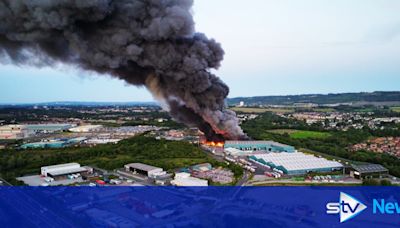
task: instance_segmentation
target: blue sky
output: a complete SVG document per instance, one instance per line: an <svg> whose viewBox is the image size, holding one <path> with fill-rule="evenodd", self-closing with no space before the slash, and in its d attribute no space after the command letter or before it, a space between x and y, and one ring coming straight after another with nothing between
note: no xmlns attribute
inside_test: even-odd
<svg viewBox="0 0 400 228"><path fill-rule="evenodd" d="M400 1L396 0L295 0L251 0L247 1L237 0L195 0L195 5L193 10L197 29L220 42L226 53L221 68L216 72L231 88L230 97L243 96L343 92L352 92L386 90L400 90ZM0 102L85 101L151 101L152 97L145 89L127 85L123 82L106 76L91 75L68 67L60 67L56 69L45 68L39 69L6 65L0 65Z"/></svg>

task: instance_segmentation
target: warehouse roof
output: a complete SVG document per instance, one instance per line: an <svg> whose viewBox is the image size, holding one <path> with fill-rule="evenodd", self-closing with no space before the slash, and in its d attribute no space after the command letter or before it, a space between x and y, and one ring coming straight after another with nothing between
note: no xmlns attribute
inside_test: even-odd
<svg viewBox="0 0 400 228"><path fill-rule="evenodd" d="M367 173L384 172L388 172L388 169L387 169L381 165L377 164L366 164L364 165L352 165L353 169L361 173Z"/></svg>
<svg viewBox="0 0 400 228"><path fill-rule="evenodd" d="M52 171L48 172L48 174L54 177L54 176L58 176L63 175L72 174L76 173L83 172L87 171L87 169L83 167L78 167L80 168L73 168L64 170L56 171Z"/></svg>
<svg viewBox="0 0 400 228"><path fill-rule="evenodd" d="M289 146L287 145L272 141L268 141L254 140L245 140L241 141L233 140L228 140L224 142L226 143L224 144L242 144L246 145L259 144L271 144L285 146Z"/></svg>
<svg viewBox="0 0 400 228"><path fill-rule="evenodd" d="M335 161L331 161L323 158L316 157L312 155L308 155L300 152L294 153L270 153L257 155L253 155L255 158L264 160L265 162L274 164L276 166L280 166L284 167L287 171L304 170L320 169L327 168L338 168L344 166L340 163Z"/></svg>
<svg viewBox="0 0 400 228"><path fill-rule="evenodd" d="M60 168L72 166L80 166L80 164L78 163L64 163L66 164L62 164L47 166L41 167L42 169L44 168L49 169Z"/></svg>
<svg viewBox="0 0 400 228"><path fill-rule="evenodd" d="M292 146L284 144L279 143L274 141L241 141L231 140L227 140L226 142L225 140L225 145L246 145L263 144L267 144L276 146L287 147L292 147Z"/></svg>
<svg viewBox="0 0 400 228"><path fill-rule="evenodd" d="M149 165L141 163L131 163L124 166L126 166L132 168L141 170L146 171L151 171L157 169L161 169L163 168L156 167Z"/></svg>

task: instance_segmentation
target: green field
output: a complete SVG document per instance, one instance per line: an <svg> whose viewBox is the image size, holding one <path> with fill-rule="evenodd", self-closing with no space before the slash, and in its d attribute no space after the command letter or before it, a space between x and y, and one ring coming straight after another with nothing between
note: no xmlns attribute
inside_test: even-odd
<svg viewBox="0 0 400 228"><path fill-rule="evenodd" d="M294 109L290 108L284 109L286 108L261 108L243 107L233 107L230 109L236 112L249 113L262 113L266 112L281 113L290 113L294 112Z"/></svg>
<svg viewBox="0 0 400 228"><path fill-rule="evenodd" d="M400 106L398 107L392 107L391 110L395 112L400 112Z"/></svg>
<svg viewBox="0 0 400 228"><path fill-rule="evenodd" d="M296 139L313 138L326 138L332 135L329 133L324 132L310 131L297 131L291 134L290 133L290 137Z"/></svg>
<svg viewBox="0 0 400 228"><path fill-rule="evenodd" d="M289 134L290 137L294 139L300 139L313 138L322 139L331 136L331 134L326 132L311 131L307 131L291 129L275 129L277 130L272 130L268 131L268 132L276 134Z"/></svg>

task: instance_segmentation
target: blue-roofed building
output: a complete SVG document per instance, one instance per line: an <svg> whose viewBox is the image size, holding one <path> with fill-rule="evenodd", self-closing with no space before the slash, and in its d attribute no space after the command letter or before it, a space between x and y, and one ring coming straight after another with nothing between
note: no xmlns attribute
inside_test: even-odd
<svg viewBox="0 0 400 228"><path fill-rule="evenodd" d="M290 175L302 175L306 174L310 172L330 172L343 169L343 165L336 161L331 161L324 158L317 157L313 155L306 154L299 152L295 152L293 153L269 153L253 155L250 156L249 159L259 164L268 168L281 170L284 173Z"/></svg>
<svg viewBox="0 0 400 228"><path fill-rule="evenodd" d="M279 143L271 141L225 141L224 148L235 148L244 151L257 151L278 152L286 152L291 153L296 152L295 148L292 146Z"/></svg>
<svg viewBox="0 0 400 228"><path fill-rule="evenodd" d="M63 148L69 145L67 142L63 141L50 141L48 142L39 142L29 143L21 145L20 149L27 149L50 148Z"/></svg>
<svg viewBox="0 0 400 228"><path fill-rule="evenodd" d="M88 138L85 137L76 137L78 138L74 138L68 139L69 138L62 139L58 139L46 141L36 142L23 144L20 148L23 149L32 149L43 148L62 148L74 145L82 142Z"/></svg>
<svg viewBox="0 0 400 228"><path fill-rule="evenodd" d="M71 124L29 124L24 126L31 132L36 133L49 133L65 131L75 126Z"/></svg>

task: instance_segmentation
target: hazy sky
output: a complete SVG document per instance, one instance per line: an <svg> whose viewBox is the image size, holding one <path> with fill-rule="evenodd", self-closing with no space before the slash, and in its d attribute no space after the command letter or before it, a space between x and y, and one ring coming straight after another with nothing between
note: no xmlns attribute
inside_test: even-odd
<svg viewBox="0 0 400 228"><path fill-rule="evenodd" d="M216 73L232 88L229 97L263 95L279 95L309 93L352 92L386 90L400 90L400 0L247 0L195 0L194 14L197 31L203 32L221 43L226 53L222 66ZM153 97L144 89L127 85L123 82L104 76L91 75L68 68L58 69L45 68L41 69L0 65L0 102L82 101L150 101Z"/></svg>

